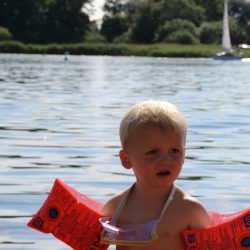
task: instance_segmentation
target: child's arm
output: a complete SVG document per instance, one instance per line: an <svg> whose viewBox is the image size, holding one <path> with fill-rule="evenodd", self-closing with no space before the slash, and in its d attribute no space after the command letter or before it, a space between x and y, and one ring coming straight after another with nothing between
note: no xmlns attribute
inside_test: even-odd
<svg viewBox="0 0 250 250"><path fill-rule="evenodd" d="M113 199L110 200L104 204L104 205L100 212L101 214L108 217L112 215L114 210L113 207L114 207L113 204L113 202L114 204Z"/></svg>
<svg viewBox="0 0 250 250"><path fill-rule="evenodd" d="M203 206L203 205L196 200L194 200L190 202L189 206L189 222L188 229L192 229L203 228L207 227L211 225L211 220L209 215L207 211Z"/></svg>
<svg viewBox="0 0 250 250"><path fill-rule="evenodd" d="M122 192L121 194L119 194L113 197L105 203L102 209L101 209L100 213L105 216L110 217L113 215L119 204L123 194Z"/></svg>

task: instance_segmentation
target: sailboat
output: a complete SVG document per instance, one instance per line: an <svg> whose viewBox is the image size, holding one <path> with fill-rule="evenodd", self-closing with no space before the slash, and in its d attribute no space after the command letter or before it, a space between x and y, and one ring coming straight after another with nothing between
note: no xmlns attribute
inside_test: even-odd
<svg viewBox="0 0 250 250"><path fill-rule="evenodd" d="M222 46L226 51L221 52L217 53L213 56L214 59L225 60L240 60L241 58L241 56L237 55L234 54L232 48L230 36L229 22L228 13L228 0L224 0L224 8L223 21L222 40Z"/></svg>

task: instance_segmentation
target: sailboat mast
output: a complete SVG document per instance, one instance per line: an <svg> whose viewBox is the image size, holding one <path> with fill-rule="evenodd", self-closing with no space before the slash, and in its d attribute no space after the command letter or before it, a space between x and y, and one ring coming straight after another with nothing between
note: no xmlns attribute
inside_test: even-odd
<svg viewBox="0 0 250 250"><path fill-rule="evenodd" d="M228 11L228 0L224 0L224 7L223 24L222 41L222 47L228 51L230 51L232 48L230 36L229 22Z"/></svg>

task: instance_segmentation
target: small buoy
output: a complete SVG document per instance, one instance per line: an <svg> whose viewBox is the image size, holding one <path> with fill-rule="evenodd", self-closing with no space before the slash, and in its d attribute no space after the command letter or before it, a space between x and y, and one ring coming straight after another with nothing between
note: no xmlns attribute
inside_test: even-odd
<svg viewBox="0 0 250 250"><path fill-rule="evenodd" d="M64 54L64 60L67 61L68 59L69 51L65 51Z"/></svg>

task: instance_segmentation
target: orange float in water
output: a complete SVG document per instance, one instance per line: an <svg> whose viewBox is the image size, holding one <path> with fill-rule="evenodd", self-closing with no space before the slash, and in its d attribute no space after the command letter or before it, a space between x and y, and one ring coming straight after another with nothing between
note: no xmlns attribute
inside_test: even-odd
<svg viewBox="0 0 250 250"><path fill-rule="evenodd" d="M199 229L184 231L182 235L184 239L187 250L250 250L250 210L249 208L242 211L233 213L225 214L221 214L213 212L210 212L210 216L212 221L212 226L203 229Z"/></svg>
<svg viewBox="0 0 250 250"><path fill-rule="evenodd" d="M63 182L57 178L49 195L43 205L30 221L29 220L28 226L41 232L46 233L52 233L57 238L67 244L74 249L79 250L104 250L108 248L108 245L100 243L100 236L102 229L99 219L102 215L98 212L102 209L103 204L90 198L87 196L80 193L76 190Z"/></svg>
<svg viewBox="0 0 250 250"><path fill-rule="evenodd" d="M45 202L39 210L29 222L28 226L41 232L46 233L51 233L57 238L70 246L76 250L106 250L109 245L100 243L100 236L102 231L102 227L99 219L103 217L100 213L103 204L90 198L64 183L60 179L56 179L53 187ZM188 230L182 233L185 244L187 250L250 250L250 208L239 212L228 214L222 214L211 212L210 215L214 225L204 229Z"/></svg>

